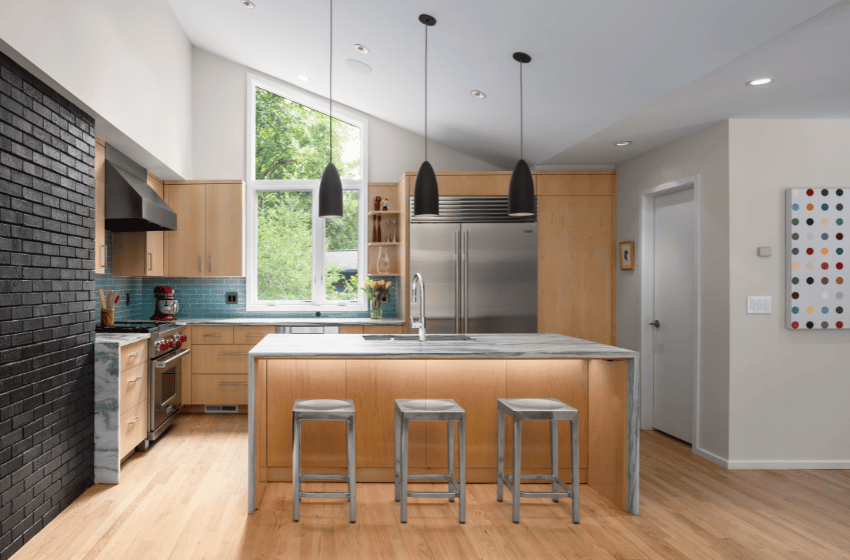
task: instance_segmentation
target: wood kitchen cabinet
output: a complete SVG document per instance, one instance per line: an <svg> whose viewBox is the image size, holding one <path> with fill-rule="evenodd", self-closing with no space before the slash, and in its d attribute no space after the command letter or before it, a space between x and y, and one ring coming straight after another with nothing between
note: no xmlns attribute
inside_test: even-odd
<svg viewBox="0 0 850 560"><path fill-rule="evenodd" d="M113 276L149 276L156 277L165 275L164 252L164 231L148 231L144 232L113 232ZM160 197L164 199L164 185L162 180L148 172L147 183Z"/></svg>
<svg viewBox="0 0 850 560"><path fill-rule="evenodd" d="M165 186L165 202L177 213L177 231L164 232L165 272L166 276L194 277L245 276L244 227L245 203L245 190L243 181L166 181Z"/></svg>
<svg viewBox="0 0 850 560"><path fill-rule="evenodd" d="M106 268L107 249L105 239L105 143L100 139L96 137L95 156L95 246L94 260L96 274L105 274Z"/></svg>

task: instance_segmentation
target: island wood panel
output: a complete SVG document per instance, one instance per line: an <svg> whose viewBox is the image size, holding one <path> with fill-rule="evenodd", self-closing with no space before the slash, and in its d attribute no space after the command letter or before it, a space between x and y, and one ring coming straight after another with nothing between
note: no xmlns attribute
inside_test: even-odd
<svg viewBox="0 0 850 560"><path fill-rule="evenodd" d="M536 184L536 195L541 196L581 196L585 195L598 196L611 196L615 194L616 177L613 173L607 174L575 174L567 175L560 173L539 173L534 175Z"/></svg>
<svg viewBox="0 0 850 560"><path fill-rule="evenodd" d="M538 332L560 334L605 344L613 344L613 282L615 259L612 225L612 198L603 196L546 196L539 198L538 219Z"/></svg>
<svg viewBox="0 0 850 560"><path fill-rule="evenodd" d="M579 410L579 457L582 482L586 482L588 462L588 373L586 360L552 360L541 359L537 360L507 360L507 398L555 398ZM522 470L528 473L527 467L539 474L548 473L551 467L550 456L550 434L548 421L525 420L522 429ZM570 480L571 451L570 422L560 421L558 435L560 472L564 475L563 480ZM505 452L506 472L513 473L513 420L506 415L506 448Z"/></svg>
<svg viewBox="0 0 850 560"><path fill-rule="evenodd" d="M354 400L356 412L357 467L384 467L392 470L394 464L394 419L395 399L426 399L426 360L367 360L346 360L347 398ZM424 422L410 422L409 427L409 463L411 467L426 467L426 427Z"/></svg>
<svg viewBox="0 0 850 560"><path fill-rule="evenodd" d="M206 225L205 207L206 187L202 184L167 183L165 190L165 202L177 213L177 230L164 232L165 272L166 276L189 277L205 277L203 260L206 253L205 239Z"/></svg>
<svg viewBox="0 0 850 560"><path fill-rule="evenodd" d="M243 243L245 204L244 186L241 182L230 184L214 184L206 185L205 200L205 250L204 275L216 277L245 276L245 265Z"/></svg>
<svg viewBox="0 0 850 560"><path fill-rule="evenodd" d="M596 491L621 509L627 509L627 447L628 425L628 362L624 360L598 360L589 360L588 385L589 429L588 484Z"/></svg>
<svg viewBox="0 0 850 560"><path fill-rule="evenodd" d="M364 326L360 325L339 325L339 334L364 334Z"/></svg>
<svg viewBox="0 0 850 560"><path fill-rule="evenodd" d="M292 467L292 411L295 399L346 399L346 360L323 359L283 360L268 360L267 365L267 454L269 467ZM310 421L302 423L302 467L326 466L341 467L346 463L345 422Z"/></svg>
<svg viewBox="0 0 850 560"><path fill-rule="evenodd" d="M449 360L427 360L426 387L428 399L452 398L466 411L466 452L467 466L471 468L484 467L491 469L495 474L496 462L496 435L497 428L496 399L506 397L506 361L495 359L462 360L453 359ZM427 466L445 468L447 464L447 431L445 422L427 422Z"/></svg>

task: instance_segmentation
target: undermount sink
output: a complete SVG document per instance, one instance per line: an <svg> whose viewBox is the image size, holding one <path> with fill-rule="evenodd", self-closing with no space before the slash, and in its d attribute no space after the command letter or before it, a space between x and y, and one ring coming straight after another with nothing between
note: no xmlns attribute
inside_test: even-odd
<svg viewBox="0 0 850 560"><path fill-rule="evenodd" d="M404 341L419 341L419 335L415 334L408 334L404 335L396 334L375 334L373 335L363 335L363 340L382 341L389 341L393 340ZM467 340L472 340L469 336L458 334L431 334L426 336L426 341L444 341Z"/></svg>

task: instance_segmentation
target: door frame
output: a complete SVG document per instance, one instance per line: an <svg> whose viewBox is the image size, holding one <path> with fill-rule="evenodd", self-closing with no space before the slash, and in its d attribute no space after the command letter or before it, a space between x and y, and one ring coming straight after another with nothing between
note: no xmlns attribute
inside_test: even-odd
<svg viewBox="0 0 850 560"><path fill-rule="evenodd" d="M695 324L694 333L693 407L692 433L692 450L698 450L699 446L701 335L701 190L701 178L697 174L640 191L641 208L640 213L640 229L641 233L639 258L641 273L641 383L641 424L644 429L653 428L654 384L654 362L653 347L654 327L649 324L653 320L655 277L654 264L655 220L655 208L654 199L658 196L692 188L694 192L694 273L695 290L694 313Z"/></svg>

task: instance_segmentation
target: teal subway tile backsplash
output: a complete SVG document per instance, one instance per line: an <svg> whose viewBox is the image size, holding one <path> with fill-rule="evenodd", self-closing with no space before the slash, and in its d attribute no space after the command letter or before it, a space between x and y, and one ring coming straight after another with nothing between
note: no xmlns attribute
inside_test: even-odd
<svg viewBox="0 0 850 560"><path fill-rule="evenodd" d="M246 312L246 281L244 277L210 278L114 277L112 273L112 233L106 231L107 256L106 274L95 274L96 288L106 291L110 289L120 292L121 300L115 308L115 321L148 320L154 313L153 288L159 285L167 285L173 288L180 303L178 318L245 318L276 317L309 318L316 317L315 312L284 313L279 309L266 312ZM369 311L342 311L324 312L320 316L334 318L369 318ZM397 298L398 288L396 285L383 307L383 317L395 317L397 313ZM227 292L237 292L238 304L225 303ZM372 277L396 282L398 277ZM130 297L130 304L125 303L128 293Z"/></svg>

